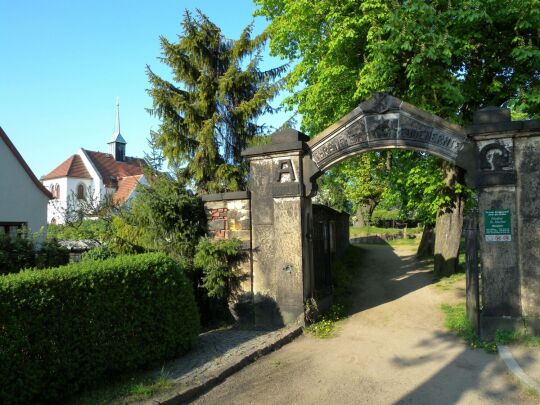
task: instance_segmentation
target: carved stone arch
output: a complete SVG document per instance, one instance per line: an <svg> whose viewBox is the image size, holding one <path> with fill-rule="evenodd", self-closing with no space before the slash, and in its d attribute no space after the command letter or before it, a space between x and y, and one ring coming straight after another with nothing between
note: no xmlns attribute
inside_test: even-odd
<svg viewBox="0 0 540 405"><path fill-rule="evenodd" d="M426 152L451 162L465 170L468 184L474 186L476 168L475 145L468 138L464 129L459 126L448 122L439 117L421 110L405 102L385 93L376 93L371 97L337 122L308 142L311 155L307 166L311 168L308 181L313 184L315 179L331 167L348 157L369 151L388 149L406 149Z"/></svg>

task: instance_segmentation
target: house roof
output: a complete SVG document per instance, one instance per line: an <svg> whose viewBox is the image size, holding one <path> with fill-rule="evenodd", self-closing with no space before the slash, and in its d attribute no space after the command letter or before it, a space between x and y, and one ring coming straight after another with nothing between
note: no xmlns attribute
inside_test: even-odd
<svg viewBox="0 0 540 405"><path fill-rule="evenodd" d="M54 198L53 197L49 190L47 190L34 174L25 161L14 145L0 126L0 138L6 145L16 159L35 185L41 191L50 199Z"/></svg>
<svg viewBox="0 0 540 405"><path fill-rule="evenodd" d="M126 157L124 161L118 161L110 154L106 153L83 150L91 161L94 166L101 176L104 183L108 186L112 186L117 180L118 182L123 178L133 176L139 176L143 175L143 168L145 165L144 159L130 157Z"/></svg>
<svg viewBox="0 0 540 405"><path fill-rule="evenodd" d="M41 179L48 180L62 177L66 177L85 178L90 179L92 178L85 166L83 160L79 155L76 154L71 156L62 163L52 171Z"/></svg>
<svg viewBox="0 0 540 405"><path fill-rule="evenodd" d="M137 175L133 176L128 176L118 179L118 188L114 194L114 198L115 202L121 203L127 200L136 187L143 175Z"/></svg>

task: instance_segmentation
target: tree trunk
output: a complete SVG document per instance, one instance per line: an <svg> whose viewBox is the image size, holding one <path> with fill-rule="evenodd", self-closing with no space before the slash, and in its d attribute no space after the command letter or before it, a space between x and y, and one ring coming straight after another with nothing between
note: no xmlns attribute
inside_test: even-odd
<svg viewBox="0 0 540 405"><path fill-rule="evenodd" d="M358 204L356 214L356 220L353 226L360 227L366 227L371 225L371 220L372 214L378 204L378 200L370 199L362 203Z"/></svg>
<svg viewBox="0 0 540 405"><path fill-rule="evenodd" d="M445 162L443 166L448 194L452 196L452 201L448 204L440 208L436 218L434 256L434 272L437 277L447 276L455 273L458 264L459 250L463 223L464 201L463 195L453 192L456 183L462 180L463 174L460 169Z"/></svg>
<svg viewBox="0 0 540 405"><path fill-rule="evenodd" d="M417 257L421 258L433 256L434 252L435 235L434 230L434 226L430 224L425 225L422 233L422 237L417 251Z"/></svg>

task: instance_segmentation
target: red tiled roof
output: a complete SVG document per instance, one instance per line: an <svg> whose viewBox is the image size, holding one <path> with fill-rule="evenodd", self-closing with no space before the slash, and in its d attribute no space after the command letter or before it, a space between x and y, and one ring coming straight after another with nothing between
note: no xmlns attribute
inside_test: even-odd
<svg viewBox="0 0 540 405"><path fill-rule="evenodd" d="M136 187L143 175L136 175L134 176L129 176L118 179L118 187L116 191L113 196L115 202L121 203L126 201L129 196Z"/></svg>
<svg viewBox="0 0 540 405"><path fill-rule="evenodd" d="M87 170L81 157L77 154L71 156L43 178L43 180L47 180L62 177L67 177L86 178L91 179L91 176Z"/></svg>
<svg viewBox="0 0 540 405"><path fill-rule="evenodd" d="M107 186L111 186L113 182L110 177L115 177L118 182L122 178L132 176L139 176L143 174L143 168L145 164L145 160L138 158L126 157L124 161L116 161L112 155L106 153L84 150L84 151L100 174L104 182Z"/></svg>
<svg viewBox="0 0 540 405"><path fill-rule="evenodd" d="M0 139L3 140L6 145L16 159L36 186L41 191L50 199L54 198L53 197L49 190L47 190L34 174L13 144L1 127L0 128Z"/></svg>

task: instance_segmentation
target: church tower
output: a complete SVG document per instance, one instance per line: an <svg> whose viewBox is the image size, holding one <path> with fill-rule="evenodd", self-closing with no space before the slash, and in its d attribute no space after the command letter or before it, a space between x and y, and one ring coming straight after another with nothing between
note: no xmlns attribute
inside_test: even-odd
<svg viewBox="0 0 540 405"><path fill-rule="evenodd" d="M111 138L108 143L109 147L109 153L113 156L116 161L125 161L125 156L126 142L122 136L120 132L119 102L119 100L117 97L116 108L116 112L115 129Z"/></svg>

